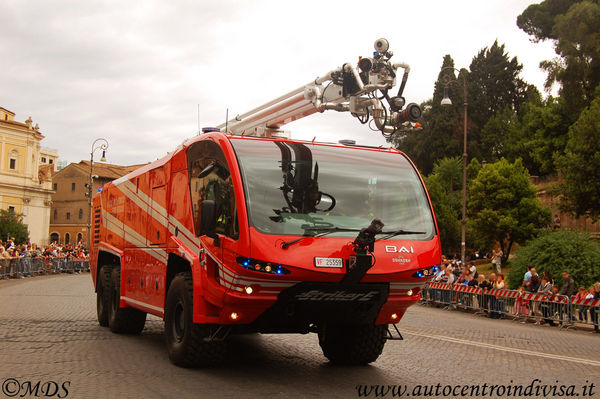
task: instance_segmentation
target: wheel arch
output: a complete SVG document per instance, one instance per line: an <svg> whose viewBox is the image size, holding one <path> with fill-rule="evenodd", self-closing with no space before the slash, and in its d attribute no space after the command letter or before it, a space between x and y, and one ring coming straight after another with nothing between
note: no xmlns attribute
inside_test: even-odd
<svg viewBox="0 0 600 399"><path fill-rule="evenodd" d="M192 272L192 268L190 262L182 257L174 253L170 253L168 257L167 264L166 278L165 279L164 305L166 308L166 300L168 291L171 284L174 278L178 273L187 272Z"/></svg>

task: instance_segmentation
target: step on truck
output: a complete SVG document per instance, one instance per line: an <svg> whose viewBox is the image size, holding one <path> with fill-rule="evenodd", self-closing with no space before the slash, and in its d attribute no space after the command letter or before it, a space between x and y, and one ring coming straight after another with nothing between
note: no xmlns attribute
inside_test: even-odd
<svg viewBox="0 0 600 399"><path fill-rule="evenodd" d="M147 314L162 317L168 355L173 364L184 367L207 366L223 360L229 338L235 334L316 333L325 357L334 364L367 364L378 359L387 340L402 338L396 325L410 306L419 300L422 287L438 269L441 259L440 242L431 203L420 175L407 156L393 148L362 146L346 139L335 143L295 140L281 127L289 122L328 110L346 112L383 135L410 134L419 128L420 107L406 103L402 95L410 68L406 63L393 63L386 39L378 39L372 56L359 58L358 63L346 63L310 83L213 128L207 128L164 157L105 185L93 199L93 212L90 262L97 301L98 323L116 333L138 334L143 330ZM399 79L401 84L397 93L391 92Z"/></svg>

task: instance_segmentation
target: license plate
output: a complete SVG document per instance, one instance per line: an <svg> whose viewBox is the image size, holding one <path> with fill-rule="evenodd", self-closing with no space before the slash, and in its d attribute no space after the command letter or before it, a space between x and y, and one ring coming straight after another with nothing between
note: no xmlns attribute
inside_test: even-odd
<svg viewBox="0 0 600 399"><path fill-rule="evenodd" d="M343 259L341 258L318 257L315 257L315 265L316 267L327 268L343 268Z"/></svg>

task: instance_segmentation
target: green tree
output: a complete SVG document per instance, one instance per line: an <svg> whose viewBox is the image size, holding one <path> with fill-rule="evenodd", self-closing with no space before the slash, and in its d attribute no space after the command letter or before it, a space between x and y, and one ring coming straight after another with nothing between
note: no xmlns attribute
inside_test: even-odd
<svg viewBox="0 0 600 399"><path fill-rule="evenodd" d="M571 120L564 112L563 100L550 97L543 101L532 96L529 102L524 105L522 113L517 119L513 118L506 122L505 130L509 133L503 147L503 156L513 162L520 157L530 173L538 176L556 173L555 160L564 153L567 140L567 134Z"/></svg>
<svg viewBox="0 0 600 399"><path fill-rule="evenodd" d="M558 188L563 195L561 202L563 207L579 216L588 215L594 220L600 219L600 97L591 102L590 107L583 111L576 123L571 126L565 155L559 158L557 162L562 178Z"/></svg>
<svg viewBox="0 0 600 399"><path fill-rule="evenodd" d="M529 174L520 159L512 163L503 158L499 161L488 165L480 170L476 178L470 183L468 198L469 225L471 230L489 242L498 242L504 254L504 261L507 260L514 243L524 244L538 233L541 228L549 224L551 219L550 211L542 206L536 195L536 190L529 180Z"/></svg>
<svg viewBox="0 0 600 399"><path fill-rule="evenodd" d="M565 100L563 104L568 112L575 119L583 108L591 103L594 91L600 82L600 3L596 0L545 0L540 3L530 5L517 19L517 25L524 31L532 36L534 41L552 40L558 58L551 60L544 61L539 65L548 72L545 88L550 89L554 83L560 84L560 96Z"/></svg>
<svg viewBox="0 0 600 399"><path fill-rule="evenodd" d="M502 157L503 143L507 133L501 129L497 130L497 122L520 112L531 92L537 92L536 88L523 81L519 76L523 68L516 57L510 58L504 44L500 45L496 40L491 47L482 49L473 59L470 66L470 73L468 77L468 87L469 117L473 127L469 133L469 154L475 157L489 161L494 161Z"/></svg>
<svg viewBox="0 0 600 399"><path fill-rule="evenodd" d="M428 192L432 202L438 226L442 247L443 253L450 254L460 250L460 218L452 198L444 184L440 180L440 176L436 174L432 174L424 179L427 187Z"/></svg>
<svg viewBox="0 0 600 399"><path fill-rule="evenodd" d="M494 161L501 157L504 144L505 132L497 129L499 124L493 122L484 130L488 120L498 114L500 119L506 110L519 114L530 96L539 94L533 86L526 84L519 76L522 66L515 57L509 58L504 46L495 41L492 46L482 49L473 59L470 66L470 71L463 69L457 74L455 69L454 62L450 55L445 56L435 85L432 99L422 104L424 110L422 118L423 130L417 134L397 135L391 139L396 147L409 155L424 174L430 174L438 161L446 157L462 156L463 150L464 122L464 83L466 80L468 105L467 122L468 146L467 151L470 157ZM446 92L453 103L449 106L442 106L440 102Z"/></svg>
<svg viewBox="0 0 600 399"><path fill-rule="evenodd" d="M433 174L438 176L440 181L445 187L447 192L453 192L462 188L462 157L445 157L436 162L433 170Z"/></svg>
<svg viewBox="0 0 600 399"><path fill-rule="evenodd" d="M4 241L9 237L15 237L15 244L22 244L27 242L29 235L29 233L27 225L23 223L23 219L22 215L16 214L13 212L6 210L0 210L0 240Z"/></svg>
<svg viewBox="0 0 600 399"><path fill-rule="evenodd" d="M587 287L600 280L600 246L589 238L588 234L575 232L564 229L556 232L547 232L532 240L527 246L519 248L515 254L515 258L511 262L511 268L508 278L509 285L513 290L522 284L524 275L527 270L527 265L532 264L537 270L540 275L545 270L549 270L558 285L562 284L561 271L567 270L577 285Z"/></svg>
<svg viewBox="0 0 600 399"><path fill-rule="evenodd" d="M423 113L421 122L423 127L422 131L416 134L400 135L395 135L390 139L395 147L409 155L424 175L430 174L433 170L435 162L445 157L458 156L462 154L462 100L462 79L459 84L453 82L457 80L454 69L454 62L450 55L445 55L434 89L433 98L422 104ZM453 105L447 108L440 104L443 97L446 79L450 82L448 87L449 95L453 100Z"/></svg>

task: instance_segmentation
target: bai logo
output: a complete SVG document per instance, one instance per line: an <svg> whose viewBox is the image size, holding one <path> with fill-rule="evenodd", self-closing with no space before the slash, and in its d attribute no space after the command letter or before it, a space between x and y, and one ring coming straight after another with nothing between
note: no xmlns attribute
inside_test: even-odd
<svg viewBox="0 0 600 399"><path fill-rule="evenodd" d="M413 254L414 250L412 246L407 247L403 246L399 247L399 248L395 246L385 246L385 248L386 252L391 253L408 253Z"/></svg>

